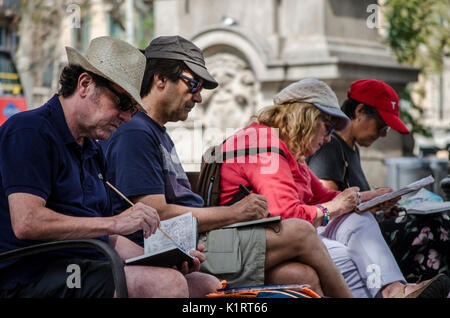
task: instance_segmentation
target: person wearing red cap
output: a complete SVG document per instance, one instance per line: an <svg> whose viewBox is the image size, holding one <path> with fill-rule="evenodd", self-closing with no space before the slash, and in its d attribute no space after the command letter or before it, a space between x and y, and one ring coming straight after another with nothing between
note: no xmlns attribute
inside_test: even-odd
<svg viewBox="0 0 450 318"><path fill-rule="evenodd" d="M399 99L393 88L381 81L370 79L362 79L352 83L347 93L347 98L342 105L341 109L350 119L350 123L345 130L333 132L331 141L306 160L311 169L328 188L336 190L342 190L351 186L358 186L361 191L369 191L370 187L361 166L359 150L358 146L369 147L380 137L385 137L391 128L403 134L409 134L409 130L399 118Z"/></svg>
<svg viewBox="0 0 450 318"><path fill-rule="evenodd" d="M366 108L371 107L375 109L381 118L383 122L382 122L375 116L370 117L373 118L378 119L377 123L385 123L381 128L385 127L389 127L403 134L407 134L411 133L399 117L399 99L397 94L394 89L382 81L380 81L373 79L362 79L364 80L359 80L352 83L348 92L347 91L348 103L351 103L352 100L360 103L356 103ZM351 108L344 104L342 108L345 113L347 108ZM348 116L353 115L349 118L355 117L356 113L352 115L349 110Z"/></svg>
<svg viewBox="0 0 450 318"><path fill-rule="evenodd" d="M399 99L394 89L382 81L371 79L362 79L352 83L347 93L347 98L341 106L342 111L350 118L350 123L345 130L333 132L330 142L325 144L313 155L306 159L309 167L326 187L332 190L342 191L347 188L357 186L362 191L369 191L371 188L366 178L361 165L359 150L358 146L369 147L380 137L385 137L391 128L402 134L410 134L409 130L399 117ZM380 225L384 237L392 251L404 276L411 278L411 271L405 269L411 266L411 263L417 264L418 269L420 264L413 259L416 253L410 253L411 255L406 262L401 262L411 250L415 236L407 235L404 223L398 224L396 218L381 220ZM397 212L395 200L386 205L382 206L377 210L388 211L384 215L388 218ZM402 238L403 243L395 242L401 245L400 250L394 250L391 235L393 227L393 222L396 222L395 230L398 238ZM396 282L381 292L385 295L391 292L400 283ZM411 222L411 216L403 218L418 228L424 228L420 224L416 224L419 220ZM419 277L415 275L414 281L431 278L433 275ZM390 192L393 188L384 187L376 189L379 191ZM440 280L444 280L449 278L441 277ZM366 193L375 193L373 190ZM405 289L399 289L400 293Z"/></svg>

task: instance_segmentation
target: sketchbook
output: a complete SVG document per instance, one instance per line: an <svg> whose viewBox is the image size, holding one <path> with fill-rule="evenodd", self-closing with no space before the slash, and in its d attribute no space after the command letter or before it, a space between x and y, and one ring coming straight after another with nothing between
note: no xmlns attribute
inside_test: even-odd
<svg viewBox="0 0 450 318"><path fill-rule="evenodd" d="M189 212L161 222L160 227L172 237L177 244L175 244L170 240L159 230L148 238L144 239L144 255L129 259L124 262L128 265L143 265L163 267L169 267L181 265L185 261L192 263L194 258L189 254L189 251L197 249L197 240L198 236L197 231L197 219Z"/></svg>
<svg viewBox="0 0 450 318"><path fill-rule="evenodd" d="M412 192L417 191L427 186L435 181L431 175L427 177L414 182L406 186L399 189L399 190L388 193L374 198L368 201L361 203L356 206L356 212L363 212L371 209L383 203Z"/></svg>
<svg viewBox="0 0 450 318"><path fill-rule="evenodd" d="M241 222L236 223L232 224L222 227L223 228L235 228L239 227L252 226L266 224L270 223L279 222L281 221L281 216L277 216L273 217L270 217L256 220Z"/></svg>
<svg viewBox="0 0 450 318"><path fill-rule="evenodd" d="M437 213L446 211L450 211L450 201L445 201L447 202L424 202L418 203L414 205L407 209L407 214L412 214L421 215Z"/></svg>

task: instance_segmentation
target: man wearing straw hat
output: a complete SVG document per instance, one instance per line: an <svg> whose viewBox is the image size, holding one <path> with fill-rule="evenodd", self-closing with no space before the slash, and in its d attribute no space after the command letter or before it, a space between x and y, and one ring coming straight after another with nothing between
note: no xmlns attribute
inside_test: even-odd
<svg viewBox="0 0 450 318"><path fill-rule="evenodd" d="M311 224L297 220L282 221L279 232L257 226L236 230L214 230L233 223L263 218L268 215L267 201L262 195L252 194L230 206L214 207L203 207L203 200L191 190L189 182L179 160L173 143L164 126L167 122L185 121L196 103L202 103L201 88L214 89L219 85L208 71L201 50L191 42L179 36L162 36L154 39L143 52L148 60L141 90L141 95L146 113L140 112L127 124L122 126L105 142L101 142L107 161L107 176L131 201L144 203L156 208L162 219L170 218L190 211L199 221L199 232L209 233L201 236L200 242L205 244L206 261L202 265L201 271L212 273L232 286L257 285L276 283L307 283L318 293L333 297L351 297L351 293L339 271L324 248L311 249L311 246L322 246ZM112 196L116 212L120 214L126 207L126 202L118 196ZM143 232L133 234L132 239L143 245ZM322 288L318 278L323 278Z"/></svg>
<svg viewBox="0 0 450 318"><path fill-rule="evenodd" d="M42 107L15 115L0 127L0 253L45 241L95 238L107 242L116 249L122 258L129 258L143 254L143 249L123 236L143 229L147 236L155 232L159 224L159 217L154 209L142 203L137 204L120 215L113 216L108 192L104 183L104 159L96 139L105 140L124 122L128 122L138 109L144 111L139 93L146 61L144 56L137 49L123 41L108 37L102 37L92 40L85 56L67 46L68 65L64 69L60 78L60 90ZM114 288L112 274L106 261L94 250L72 250L0 264L0 297L114 297ZM199 251L194 251L195 261L191 268L184 267L182 272L167 268L132 266L125 267L129 297L179 297L200 296L212 290L219 281L214 277L197 272L204 257ZM74 288L67 284L70 264L78 266L82 285Z"/></svg>

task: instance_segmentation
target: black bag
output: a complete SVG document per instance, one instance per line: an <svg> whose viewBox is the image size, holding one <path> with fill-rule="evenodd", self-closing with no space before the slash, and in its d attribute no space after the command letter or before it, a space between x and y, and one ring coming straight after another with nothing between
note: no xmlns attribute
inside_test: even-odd
<svg viewBox="0 0 450 318"><path fill-rule="evenodd" d="M200 195L203 199L206 207L214 206L218 206L220 202L220 197L221 191L220 187L221 165L226 159L256 154L271 152L277 153L286 158L284 151L278 148L248 148L226 152L224 154L221 150L223 142L222 144L208 148L202 157L201 169L200 171L196 193ZM225 205L231 205L243 198L246 194L240 192L235 196Z"/></svg>

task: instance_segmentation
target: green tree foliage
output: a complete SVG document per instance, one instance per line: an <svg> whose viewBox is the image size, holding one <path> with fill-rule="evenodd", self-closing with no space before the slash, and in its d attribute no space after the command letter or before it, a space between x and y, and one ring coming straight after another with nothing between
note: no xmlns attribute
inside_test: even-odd
<svg viewBox="0 0 450 318"><path fill-rule="evenodd" d="M422 135L426 137L432 137L432 134L429 128L423 125L420 121L424 116L424 112L423 108L418 105L412 98L413 93L413 89L411 83L398 95L402 103L402 107L400 109L400 117L402 121L408 124L409 123L411 128L411 132L413 135L416 134ZM421 89L416 89L415 93L418 99L423 100L425 96L424 88L419 88Z"/></svg>
<svg viewBox="0 0 450 318"><path fill-rule="evenodd" d="M444 58L450 56L450 0L386 0L385 4L384 13L388 23L388 29L387 42L399 61L407 63L423 68L427 72L441 72Z"/></svg>
<svg viewBox="0 0 450 318"><path fill-rule="evenodd" d="M421 69L425 78L430 74L442 74L444 58L450 56L450 0L385 0L383 8L383 13L387 22L386 42L399 62L412 65ZM413 134L420 134L431 138L431 130L420 123L424 112L422 107L416 103L425 98L425 92L423 88L416 89L415 94L420 100L415 102L412 97L413 91L410 84L400 95L404 106L400 115L404 122L411 124Z"/></svg>
<svg viewBox="0 0 450 318"><path fill-rule="evenodd" d="M148 44L153 35L154 28L153 5L153 0L133 0L133 4L135 9L135 15L133 23L135 26L135 32L134 43L138 48L144 47ZM125 0L102 0L110 6L109 14L113 22L119 29L119 34L113 34L111 35L121 37L121 33L125 34L126 24L125 9L124 11Z"/></svg>

